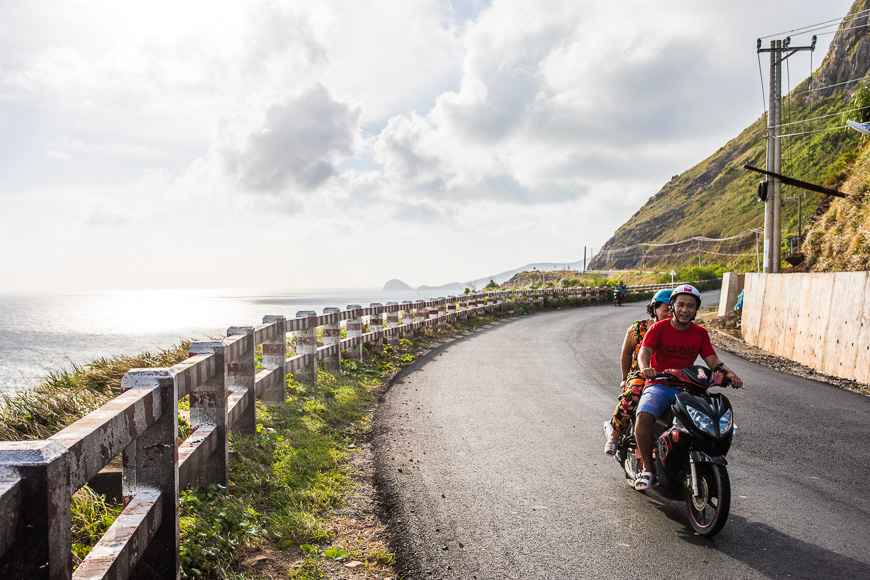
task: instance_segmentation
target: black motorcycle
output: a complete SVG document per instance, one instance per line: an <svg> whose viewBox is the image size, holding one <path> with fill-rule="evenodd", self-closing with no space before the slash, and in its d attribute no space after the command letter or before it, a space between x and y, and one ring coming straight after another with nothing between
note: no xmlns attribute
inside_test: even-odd
<svg viewBox="0 0 870 580"><path fill-rule="evenodd" d="M708 393L708 387L729 385L722 372L713 372L702 366L693 366L681 370L670 369L656 376L656 381L683 387L671 408L655 424L654 431L656 443L653 449L656 475L652 488L666 497L686 501L692 528L701 536L712 536L721 531L728 519L731 497L730 483L725 456L731 445L735 430L731 403L722 393ZM633 486L640 472L640 455L637 449L633 422L617 443L617 457L624 470L627 482Z"/></svg>
<svg viewBox="0 0 870 580"><path fill-rule="evenodd" d="M624 292L620 290L616 290L618 291L614 291L614 295L613 300L614 306L622 306L623 304Z"/></svg>

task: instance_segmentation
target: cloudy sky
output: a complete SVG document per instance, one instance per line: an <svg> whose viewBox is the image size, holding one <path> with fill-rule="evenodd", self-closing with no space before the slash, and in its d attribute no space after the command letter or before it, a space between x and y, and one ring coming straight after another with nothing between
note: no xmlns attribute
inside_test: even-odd
<svg viewBox="0 0 870 580"><path fill-rule="evenodd" d="M842 17L853 0L793 0L786 11L774 0L567 1L331 0L152 0L136 3L113 0L4 0L0 5L0 291L148 288L252 288L267 290L324 287L378 287L393 277L415 286L478 278L534 262L582 260L584 246L597 248L670 178L707 157L763 113L756 38ZM810 58L804 52L789 60L792 87L810 73ZM818 67L832 36L821 35L812 65Z"/></svg>

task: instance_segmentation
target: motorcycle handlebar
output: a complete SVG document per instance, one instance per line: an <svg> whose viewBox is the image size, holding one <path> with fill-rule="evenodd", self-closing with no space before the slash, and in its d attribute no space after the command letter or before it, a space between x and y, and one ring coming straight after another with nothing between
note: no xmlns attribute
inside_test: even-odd
<svg viewBox="0 0 870 580"><path fill-rule="evenodd" d="M664 373L657 373L653 379L646 379L649 380L662 380L680 383L685 382L671 373L662 372ZM726 378L725 378L721 384L715 386L720 386L723 388L727 388L732 386L732 381ZM740 389L745 389L745 386L741 386Z"/></svg>

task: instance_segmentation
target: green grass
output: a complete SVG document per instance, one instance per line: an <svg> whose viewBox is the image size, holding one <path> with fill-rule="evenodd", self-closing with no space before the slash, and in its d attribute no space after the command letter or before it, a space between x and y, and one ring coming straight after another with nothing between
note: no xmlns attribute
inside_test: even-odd
<svg viewBox="0 0 870 580"><path fill-rule="evenodd" d="M65 427L119 395L121 378L132 368L169 367L186 359L188 343L182 343L167 350L156 353L147 352L133 356L122 356L99 359L84 365L72 365L71 369L52 372L41 382L29 390L13 393L0 392L0 441L45 439Z"/></svg>
<svg viewBox="0 0 870 580"><path fill-rule="evenodd" d="M303 385L289 379L287 405L267 408L257 404L257 436L230 438L233 455L229 491L212 486L208 491L184 492L182 499L182 576L186 578L233 578L243 556L253 550L284 550L292 546L309 548L289 577L303 579L322 577L320 562L336 556L341 548L329 545L333 535L327 513L341 504L350 484L342 463L352 444L369 429L369 410L375 403L377 394L394 371L414 360L415 354L428 345L402 339L397 347L389 347L382 353L366 351L366 362L343 361L343 373L337 377L320 371L316 385ZM372 566L389 566L394 556L379 549L351 552L348 556ZM433 338L453 334L460 327L449 327L443 330L426 329L427 338ZM480 326L495 320L495 315L475 319L467 326Z"/></svg>
<svg viewBox="0 0 870 580"><path fill-rule="evenodd" d="M122 510L120 505L108 503L103 495L98 494L85 485L71 499L72 537L72 549L76 563L82 560L115 520Z"/></svg>
<svg viewBox="0 0 870 580"><path fill-rule="evenodd" d="M321 371L316 385L302 385L288 378L286 405L267 408L257 403L257 436L245 437L231 435L230 489L213 484L204 489L182 491L180 497L182 577L189 578L250 578L237 570L244 556L258 550L279 551L304 544L315 546L290 573L289 578L320 578L323 558L335 558L341 548L329 545L333 532L328 519L329 510L341 505L350 485L342 464L353 443L369 429L369 412L392 373L411 362L434 341L463 329L489 324L501 315L487 315L471 319L468 324L426 330L420 341L404 341L379 353L366 350L366 362L343 361L343 372L337 377ZM186 343L160 353L106 358L52 374L33 389L7 398L0 410L0 437L6 440L41 439L49 436L119 395L121 377L131 368L167 367L187 359ZM85 486L72 498L73 548L75 562L82 560L123 509ZM394 557L376 546L369 550L353 550L347 557L366 562L369 567L388 567ZM180 436L187 432L183 411L188 407L186 400L180 402Z"/></svg>

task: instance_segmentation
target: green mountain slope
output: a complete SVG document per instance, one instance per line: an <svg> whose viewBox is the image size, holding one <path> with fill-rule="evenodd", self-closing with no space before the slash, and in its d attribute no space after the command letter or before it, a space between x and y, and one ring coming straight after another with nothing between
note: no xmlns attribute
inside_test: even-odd
<svg viewBox="0 0 870 580"><path fill-rule="evenodd" d="M755 200L755 192L762 175L742 169L744 164L765 168L767 115L764 115L707 159L671 180L622 226L602 248L590 264L591 269L668 268L693 264L716 265L750 271L756 268L756 236L750 229L763 227L763 206ZM858 14L870 5L870 0L856 0L848 14L856 15L838 30L819 69L783 99L782 134L803 133L782 138L782 171L785 175L834 188L842 186L858 162L863 145L862 136L851 128L837 129L848 119L856 119L870 111L853 111L852 101L862 84L853 80L867 76L870 69L870 40L868 36L868 14ZM824 196L783 185L782 227L783 257L799 247L797 236L799 230L806 242L808 229L819 223L832 202ZM819 252L819 238L811 249L807 242L803 249Z"/></svg>

